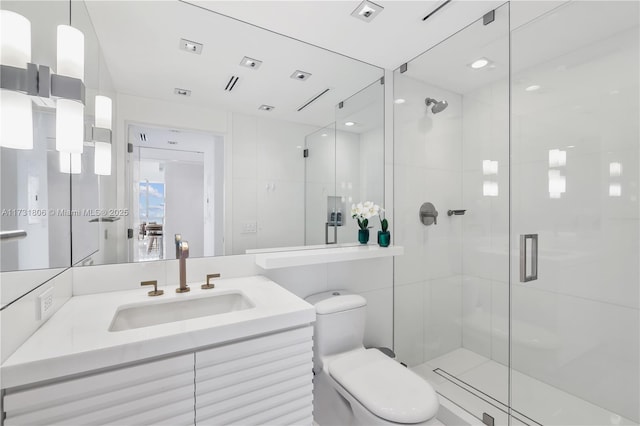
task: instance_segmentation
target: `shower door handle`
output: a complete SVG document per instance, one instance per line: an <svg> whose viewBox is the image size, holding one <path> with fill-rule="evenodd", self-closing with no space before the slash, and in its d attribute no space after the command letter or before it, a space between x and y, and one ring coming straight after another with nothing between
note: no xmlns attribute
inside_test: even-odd
<svg viewBox="0 0 640 426"><path fill-rule="evenodd" d="M527 282L537 280L538 276L538 234L520 234L520 282ZM528 259L527 240L531 240L531 255L530 253L531 261L531 273L527 275L527 261Z"/></svg>

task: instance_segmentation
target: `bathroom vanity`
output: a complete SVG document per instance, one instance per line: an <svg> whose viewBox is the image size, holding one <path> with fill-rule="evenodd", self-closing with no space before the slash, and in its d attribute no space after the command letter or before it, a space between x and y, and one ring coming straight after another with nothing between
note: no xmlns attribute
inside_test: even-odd
<svg viewBox="0 0 640 426"><path fill-rule="evenodd" d="M4 425L29 424L216 424L312 424L312 340L315 312L313 307L264 276L216 280L216 288L207 291L194 286L190 293L178 294L166 287L164 296L149 297L144 289L73 297L2 365Z"/></svg>

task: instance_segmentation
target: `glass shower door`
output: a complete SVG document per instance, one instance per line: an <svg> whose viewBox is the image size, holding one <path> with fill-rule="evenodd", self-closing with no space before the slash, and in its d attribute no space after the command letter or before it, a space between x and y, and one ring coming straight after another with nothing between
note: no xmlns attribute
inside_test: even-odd
<svg viewBox="0 0 640 426"><path fill-rule="evenodd" d="M507 425L509 415L509 50L509 4L505 4L399 68L394 74L394 243L404 247L405 255L394 258L394 349L399 359L432 384L440 396L440 402L458 405L481 422ZM437 220L422 220L420 207L429 202L438 213Z"/></svg>
<svg viewBox="0 0 640 426"><path fill-rule="evenodd" d="M511 278L511 406L514 414L529 424L560 425L593 425L638 424L640 400L639 232L638 173L639 145L639 2L575 1L563 5L512 31L511 44Z"/></svg>

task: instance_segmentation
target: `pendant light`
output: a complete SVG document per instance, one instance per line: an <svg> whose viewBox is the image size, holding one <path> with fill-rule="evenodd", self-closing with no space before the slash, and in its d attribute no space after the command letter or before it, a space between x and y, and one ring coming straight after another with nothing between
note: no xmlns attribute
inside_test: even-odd
<svg viewBox="0 0 640 426"><path fill-rule="evenodd" d="M111 140L112 118L112 100L108 97L99 95L95 97L95 125L93 130L94 150L94 166L96 175L111 175ZM104 134L104 138L99 136Z"/></svg>
<svg viewBox="0 0 640 426"><path fill-rule="evenodd" d="M63 152L80 154L83 150L84 128L84 105L80 102L68 99L58 99L56 110L56 150ZM57 74L78 79L84 82L84 34L77 29L67 25L58 25L57 30Z"/></svg>
<svg viewBox="0 0 640 426"><path fill-rule="evenodd" d="M33 149L33 127L32 104L31 100L27 94L12 90L0 89L0 146L15 149ZM14 12L6 10L0 10L0 64L12 67L24 69L31 60L31 27L28 19Z"/></svg>

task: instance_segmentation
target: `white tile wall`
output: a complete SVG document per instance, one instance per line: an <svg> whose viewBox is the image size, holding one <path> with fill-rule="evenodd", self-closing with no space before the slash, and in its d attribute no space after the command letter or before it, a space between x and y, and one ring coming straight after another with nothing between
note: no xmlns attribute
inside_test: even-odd
<svg viewBox="0 0 640 426"><path fill-rule="evenodd" d="M304 186L305 176L302 150L305 145L305 136L316 130L314 126L305 125L240 114L233 114L232 135L233 162L232 167L233 204L232 247L230 248L234 254L244 254L247 249L271 247L304 245ZM257 226L256 232L246 232L246 224L253 224Z"/></svg>
<svg viewBox="0 0 640 426"><path fill-rule="evenodd" d="M394 98L404 98L406 102L394 107L394 210L395 222L394 243L404 246L406 254L395 259L394 275L396 288L395 335L395 346L399 359L411 365L416 365L460 347L462 342L462 222L459 217L447 217L446 210L464 208L462 201L462 98L458 95L396 73L394 80ZM427 227L419 221L419 209L423 202L432 202L439 212L438 223ZM450 107L437 115L426 112L424 101L426 96L447 100Z"/></svg>
<svg viewBox="0 0 640 426"><path fill-rule="evenodd" d="M425 325L424 317L427 304L425 304L425 292L430 291L426 282L411 283L413 284L396 285L394 289L394 299L395 309L394 313L395 349L396 355L398 359L410 366L421 365L424 361L424 349L425 335L424 331Z"/></svg>
<svg viewBox="0 0 640 426"><path fill-rule="evenodd" d="M424 356L425 361L445 354L462 346L462 276L458 275L429 281L430 293L425 292L425 299Z"/></svg>

